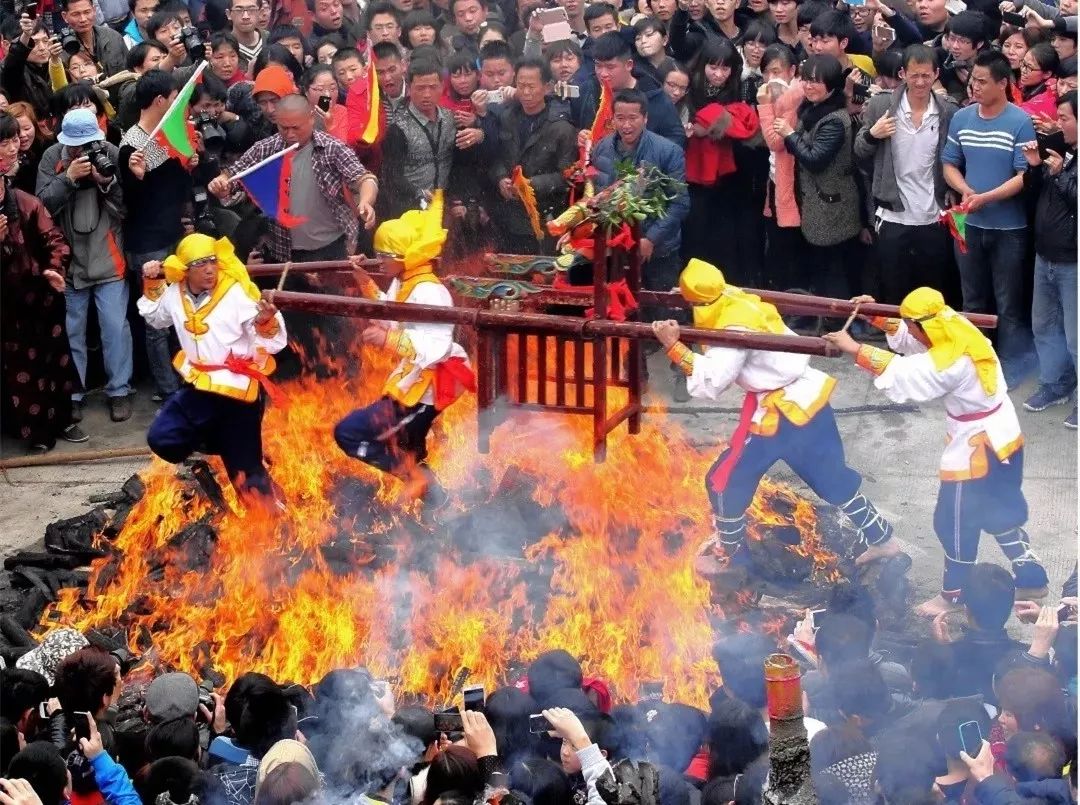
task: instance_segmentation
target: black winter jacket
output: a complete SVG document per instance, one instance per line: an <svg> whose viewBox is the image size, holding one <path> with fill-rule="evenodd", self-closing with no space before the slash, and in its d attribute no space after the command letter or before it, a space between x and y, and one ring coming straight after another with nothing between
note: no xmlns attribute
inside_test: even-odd
<svg viewBox="0 0 1080 805"><path fill-rule="evenodd" d="M1075 153L1064 155L1068 162L1057 176L1050 176L1045 167L1038 170L1029 170L1025 174L1034 185L1041 185L1037 203L1034 224L1035 251L1038 255L1048 261L1072 263L1076 261L1077 247L1077 158Z"/></svg>

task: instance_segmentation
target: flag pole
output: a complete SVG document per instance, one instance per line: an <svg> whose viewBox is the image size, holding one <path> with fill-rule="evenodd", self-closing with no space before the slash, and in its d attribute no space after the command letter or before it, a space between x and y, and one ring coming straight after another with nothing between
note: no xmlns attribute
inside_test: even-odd
<svg viewBox="0 0 1080 805"><path fill-rule="evenodd" d="M278 159L295 150L299 147L299 143L294 143L286 148L265 158L254 165L230 177L231 180L236 181L240 180L270 163Z"/></svg>
<svg viewBox="0 0 1080 805"><path fill-rule="evenodd" d="M181 89L176 98L161 118L148 137L148 142L152 142L176 107L184 96L188 86L197 81L208 66L209 62L204 60L198 66L193 74Z"/></svg>

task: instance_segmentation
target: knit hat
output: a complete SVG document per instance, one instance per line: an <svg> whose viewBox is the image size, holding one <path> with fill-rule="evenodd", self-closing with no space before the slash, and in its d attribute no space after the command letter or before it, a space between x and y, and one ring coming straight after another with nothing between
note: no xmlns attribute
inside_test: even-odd
<svg viewBox="0 0 1080 805"><path fill-rule="evenodd" d="M290 73L285 67L275 64L268 64L256 77L252 91L252 97L257 98L260 93L265 92L273 94L281 98L291 94L297 94L298 90Z"/></svg>
<svg viewBox="0 0 1080 805"><path fill-rule="evenodd" d="M61 130L57 137L57 141L66 146L82 146L95 141L101 141L105 139L93 109L79 108L68 111L63 118Z"/></svg>
<svg viewBox="0 0 1080 805"><path fill-rule="evenodd" d="M38 672L45 677L50 686L54 684L56 671L61 662L68 656L90 644L80 632L70 628L62 628L50 632L39 645L17 660L16 667Z"/></svg>
<svg viewBox="0 0 1080 805"><path fill-rule="evenodd" d="M146 690L144 701L150 724L158 724L186 717L193 717L198 711L199 697L198 688L194 679L186 673L174 672L165 674L154 679Z"/></svg>
<svg viewBox="0 0 1080 805"><path fill-rule="evenodd" d="M288 763L295 763L306 769L318 781L320 776L316 761L310 750L303 744L296 740L290 739L283 739L274 744L263 757L258 766L256 782L256 795L269 773L278 766Z"/></svg>

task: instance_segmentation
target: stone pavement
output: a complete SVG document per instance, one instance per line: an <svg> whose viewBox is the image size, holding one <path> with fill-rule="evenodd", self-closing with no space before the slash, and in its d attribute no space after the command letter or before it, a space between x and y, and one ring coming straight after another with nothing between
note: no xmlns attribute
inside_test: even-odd
<svg viewBox="0 0 1080 805"><path fill-rule="evenodd" d="M894 406L872 386L869 376L845 360L815 359L815 364L835 375L839 381L832 400L851 465L865 475L864 491L893 522L899 539L914 561L910 575L920 601L935 593L940 582L941 554L931 526L937 487L936 471L944 434L944 413L939 403L915 409ZM1012 393L1025 434L1025 490L1032 514L1028 526L1035 550L1047 564L1053 597L1077 560L1077 434L1061 425L1070 408L1060 406L1039 414L1028 413L1019 406L1032 389L1031 382ZM12 486L0 479L0 556L41 542L47 522L85 512L89 495L114 491L146 462L140 458L7 471ZM651 382L646 404L667 406L701 446L715 445L734 430L742 397L737 391L730 391L720 405L699 403L673 404L670 399L671 375L662 354L650 358ZM126 423L111 423L103 396L89 396L83 426L92 439L80 446L61 442L56 451L62 453L146 444L143 436L156 408L146 388L136 396L134 417ZM996 544L984 536L979 559L1006 564ZM7 438L0 445L3 456L21 455L23 447ZM785 466L779 464L773 472L782 479L795 480Z"/></svg>

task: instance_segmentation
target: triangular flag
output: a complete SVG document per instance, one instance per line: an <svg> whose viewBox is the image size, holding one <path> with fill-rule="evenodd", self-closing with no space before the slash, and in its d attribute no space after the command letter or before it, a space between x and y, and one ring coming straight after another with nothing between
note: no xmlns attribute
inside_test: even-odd
<svg viewBox="0 0 1080 805"><path fill-rule="evenodd" d="M963 254L967 254L966 235L966 222L968 215L967 209L962 205L958 205L945 210L940 217L940 222L946 225L951 235L957 242L959 250Z"/></svg>
<svg viewBox="0 0 1080 805"><path fill-rule="evenodd" d="M524 207L532 230L537 240L541 241L544 237L544 231L541 225L539 212L535 192L529 180L524 176L521 166L519 165L513 168L510 178L514 189Z"/></svg>
<svg viewBox="0 0 1080 805"><path fill-rule="evenodd" d="M601 85L601 94L599 103L590 132L590 139L594 145L610 133L613 114L613 95L610 85L606 82Z"/></svg>
<svg viewBox="0 0 1080 805"><path fill-rule="evenodd" d="M380 89L374 59L370 58L368 66L367 77L368 88L367 97L367 121L361 132L360 140L363 144L371 145L379 141L382 137L385 126L382 111Z"/></svg>
<svg viewBox="0 0 1080 805"><path fill-rule="evenodd" d="M264 163L238 179L254 203L261 209L264 214L286 227L293 227L306 222L306 217L292 215L290 209L290 190L292 161L295 155L295 149L290 149L280 157Z"/></svg>
<svg viewBox="0 0 1080 805"><path fill-rule="evenodd" d="M172 156L178 158L185 166L196 153L196 131L188 116L188 108L196 83L201 82L201 70L184 86L158 126L154 139L160 145Z"/></svg>

